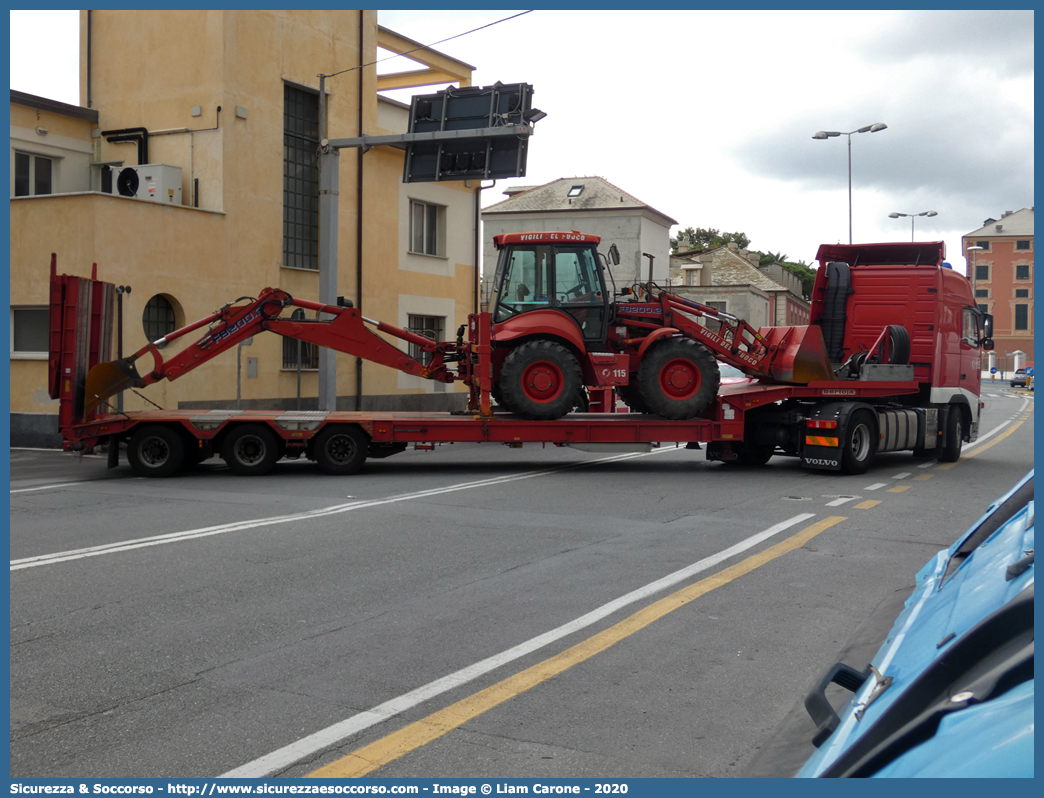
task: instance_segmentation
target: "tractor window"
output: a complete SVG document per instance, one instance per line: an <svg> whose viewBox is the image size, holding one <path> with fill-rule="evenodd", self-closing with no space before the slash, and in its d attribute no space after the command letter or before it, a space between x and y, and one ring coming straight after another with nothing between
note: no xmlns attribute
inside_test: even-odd
<svg viewBox="0 0 1044 798"><path fill-rule="evenodd" d="M570 249L558 248L556 252L555 264L556 298L559 303L578 304L601 304L600 287L591 249L587 248Z"/></svg>
<svg viewBox="0 0 1044 798"><path fill-rule="evenodd" d="M555 259L555 288L556 304L576 319L586 340L601 340L604 336L605 311L602 286L596 262L594 250L588 247L557 247Z"/></svg>
<svg viewBox="0 0 1044 798"><path fill-rule="evenodd" d="M518 313L538 307L546 307L550 305L548 291L552 286L550 280L551 248L547 245L534 245L530 247L516 247L512 249L504 266L503 280L501 284L494 318L494 322L500 322Z"/></svg>

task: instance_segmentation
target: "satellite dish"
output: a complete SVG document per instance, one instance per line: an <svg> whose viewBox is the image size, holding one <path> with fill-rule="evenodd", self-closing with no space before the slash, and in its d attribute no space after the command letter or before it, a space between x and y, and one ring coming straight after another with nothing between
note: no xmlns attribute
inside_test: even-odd
<svg viewBox="0 0 1044 798"><path fill-rule="evenodd" d="M130 166L121 170L117 178L117 188L119 195L132 197L136 196L139 185L139 177L136 170Z"/></svg>

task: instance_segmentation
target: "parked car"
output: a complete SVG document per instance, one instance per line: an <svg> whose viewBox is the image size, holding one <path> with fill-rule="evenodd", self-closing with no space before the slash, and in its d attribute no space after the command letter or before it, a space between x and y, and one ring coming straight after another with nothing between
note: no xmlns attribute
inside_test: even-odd
<svg viewBox="0 0 1044 798"><path fill-rule="evenodd" d="M840 662L830 668L805 699L805 707L818 728L812 743L819 747L798 773L798 777L1028 777L1034 776L1034 662L1033 658L1034 532L1033 474L1032 470L949 548L940 552L918 572L916 588L869 666L860 670ZM853 692L852 698L835 712L824 693L831 682Z"/></svg>
<svg viewBox="0 0 1044 798"><path fill-rule="evenodd" d="M1010 387L1027 387L1027 379L1026 370L1023 368L1018 368L1015 372L1010 381Z"/></svg>

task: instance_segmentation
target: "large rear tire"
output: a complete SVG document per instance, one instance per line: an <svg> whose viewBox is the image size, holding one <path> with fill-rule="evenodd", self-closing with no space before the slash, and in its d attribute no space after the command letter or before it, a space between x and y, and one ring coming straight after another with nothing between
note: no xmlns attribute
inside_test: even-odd
<svg viewBox="0 0 1044 798"><path fill-rule="evenodd" d="M342 475L354 474L361 469L367 457L369 446L369 438L361 429L353 425L331 425L326 427L316 435L313 445L313 456L321 469L329 474Z"/></svg>
<svg viewBox="0 0 1044 798"><path fill-rule="evenodd" d="M127 450L128 461L135 474L142 477L157 478L170 476L180 469L185 461L185 444L182 435L175 429L158 425L147 425L136 430L129 440Z"/></svg>
<svg viewBox="0 0 1044 798"><path fill-rule="evenodd" d="M842 449L842 472L851 475L864 474L869 468L876 452L878 438L876 425L872 413L867 410L860 410L853 413L847 424Z"/></svg>
<svg viewBox="0 0 1044 798"><path fill-rule="evenodd" d="M705 347L690 339L668 338L651 346L642 359L637 374L637 388L642 401L651 413L670 419L686 419L694 417L711 405L717 394L720 383L720 375L717 362Z"/></svg>
<svg viewBox="0 0 1044 798"><path fill-rule="evenodd" d="M535 340L523 344L508 354L501 368L498 384L505 407L511 412L524 418L538 420L553 420L566 415L576 404L583 382L581 370L574 356L562 344L546 340Z"/></svg>
<svg viewBox="0 0 1044 798"><path fill-rule="evenodd" d="M231 471L237 475L250 476L259 476L270 472L281 455L279 439L267 426L258 424L247 424L239 426L230 432L224 443L222 456Z"/></svg>

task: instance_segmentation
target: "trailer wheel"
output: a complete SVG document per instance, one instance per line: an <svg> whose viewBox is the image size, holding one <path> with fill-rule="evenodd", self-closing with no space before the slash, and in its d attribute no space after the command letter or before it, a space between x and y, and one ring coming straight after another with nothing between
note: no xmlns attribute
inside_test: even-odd
<svg viewBox="0 0 1044 798"><path fill-rule="evenodd" d="M523 344L508 354L502 366L498 383L505 407L511 412L528 419L541 420L554 420L567 414L576 404L577 396L584 382L577 359L562 345L549 340L535 340Z"/></svg>
<svg viewBox="0 0 1044 798"><path fill-rule="evenodd" d="M842 473L853 475L865 473L869 468L875 454L877 446L877 438L876 427L872 414L866 410L859 410L852 415L847 424L842 453Z"/></svg>
<svg viewBox="0 0 1044 798"><path fill-rule="evenodd" d="M245 424L237 427L230 432L224 443L222 457L232 472L238 475L249 476L263 475L270 471L280 457L280 446L277 437L267 426L258 424Z"/></svg>
<svg viewBox="0 0 1044 798"><path fill-rule="evenodd" d="M361 469L367 457L369 445L369 438L359 427L352 425L330 425L321 430L315 437L313 445L313 456L322 470L329 474L344 475L354 474Z"/></svg>
<svg viewBox="0 0 1044 798"><path fill-rule="evenodd" d="M669 338L653 345L642 359L638 370L637 388L643 402L650 412L668 419L686 419L694 417L711 405L717 394L720 382L720 375L717 362L706 348L690 339Z"/></svg>
<svg viewBox="0 0 1044 798"><path fill-rule="evenodd" d="M938 460L944 462L955 462L960 459L963 442L963 415L959 406L951 406L948 411L945 426L945 441L938 451Z"/></svg>
<svg viewBox="0 0 1044 798"><path fill-rule="evenodd" d="M143 477L165 477L170 476L180 469L185 461L185 445L181 434L175 429L158 425L148 425L137 429L130 438L127 449L128 460L134 473Z"/></svg>

